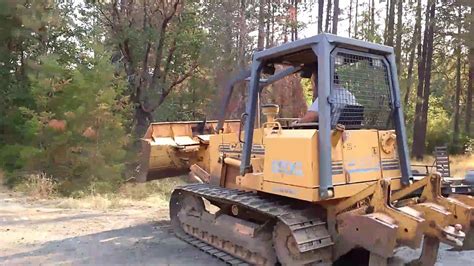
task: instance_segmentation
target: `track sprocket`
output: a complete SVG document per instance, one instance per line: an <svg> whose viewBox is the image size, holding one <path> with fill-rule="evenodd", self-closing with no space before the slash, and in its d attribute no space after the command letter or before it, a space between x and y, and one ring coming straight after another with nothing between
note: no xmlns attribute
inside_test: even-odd
<svg viewBox="0 0 474 266"><path fill-rule="evenodd" d="M280 263L285 266L290 265L331 265L331 248L323 248L315 250L302 253L298 250L297 244L295 239L289 227L285 224L281 222L277 222L274 228L273 237L274 246L277 257Z"/></svg>

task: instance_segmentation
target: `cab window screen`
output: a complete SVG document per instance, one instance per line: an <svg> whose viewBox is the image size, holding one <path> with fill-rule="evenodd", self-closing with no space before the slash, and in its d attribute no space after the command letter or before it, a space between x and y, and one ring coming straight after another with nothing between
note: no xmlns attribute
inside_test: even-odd
<svg viewBox="0 0 474 266"><path fill-rule="evenodd" d="M331 110L331 121L333 129L338 124L343 124L347 128L384 129L388 129L392 128L391 114L392 112L390 86L387 64L381 59L339 52L334 56L334 73L330 96Z"/></svg>

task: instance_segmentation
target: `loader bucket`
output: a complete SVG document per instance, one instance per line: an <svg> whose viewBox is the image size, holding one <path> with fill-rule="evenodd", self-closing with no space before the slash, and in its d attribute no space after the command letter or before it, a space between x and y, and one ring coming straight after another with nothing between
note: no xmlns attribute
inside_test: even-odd
<svg viewBox="0 0 474 266"><path fill-rule="evenodd" d="M215 129L217 125L217 121L193 121L189 122L173 122L151 123L145 135L141 140L142 147L139 171L137 182L143 182L177 176L185 174L189 172L189 167L193 164L198 163L200 150L202 152L203 148L208 145L210 136L216 134ZM223 133L237 132L239 128L239 120L228 120L224 122Z"/></svg>

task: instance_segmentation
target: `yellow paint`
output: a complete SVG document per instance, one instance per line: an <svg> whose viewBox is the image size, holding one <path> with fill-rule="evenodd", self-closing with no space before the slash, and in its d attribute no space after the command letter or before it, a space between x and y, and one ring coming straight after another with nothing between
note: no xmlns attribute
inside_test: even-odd
<svg viewBox="0 0 474 266"><path fill-rule="evenodd" d="M344 167L346 178L346 183L355 183L367 181L376 180L381 177L381 173L379 151L378 135L376 130L351 130L345 132L346 136L343 145Z"/></svg>
<svg viewBox="0 0 474 266"><path fill-rule="evenodd" d="M319 188L310 188L298 187L285 184L276 183L265 181L263 181L263 189L261 189L259 184L254 187L247 186L248 189L256 190L260 190L269 193L302 200L312 202L317 202L321 200L319 197ZM377 181L370 181L368 182L357 183L342 185L334 186L334 191L335 197L330 199L331 200L342 198L346 198L354 195L360 192L369 186L375 183ZM396 190L401 188L401 184L400 179L391 179L391 189ZM247 185L251 185L251 183L247 181L245 184Z"/></svg>
<svg viewBox="0 0 474 266"><path fill-rule="evenodd" d="M279 134L272 134L266 135L264 139L265 151L264 174L264 180L294 186L312 188L319 186L317 148L318 150L316 130L284 130Z"/></svg>

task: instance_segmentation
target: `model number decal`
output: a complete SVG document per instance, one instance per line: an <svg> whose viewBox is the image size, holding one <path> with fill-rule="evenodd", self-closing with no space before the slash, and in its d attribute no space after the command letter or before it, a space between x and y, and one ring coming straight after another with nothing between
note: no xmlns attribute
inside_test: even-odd
<svg viewBox="0 0 474 266"><path fill-rule="evenodd" d="M298 176L303 176L302 163L303 162L294 162L282 160L273 160L272 163L272 173L278 174L282 174Z"/></svg>

